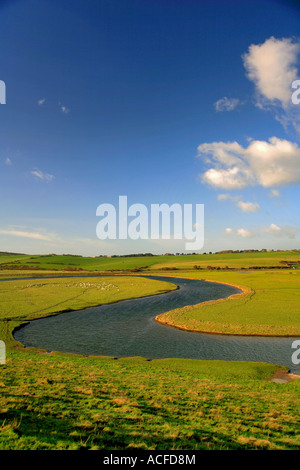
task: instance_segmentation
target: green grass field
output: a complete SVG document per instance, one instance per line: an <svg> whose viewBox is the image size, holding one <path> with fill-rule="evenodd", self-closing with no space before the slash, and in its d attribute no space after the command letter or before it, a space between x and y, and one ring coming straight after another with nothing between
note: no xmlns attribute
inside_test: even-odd
<svg viewBox="0 0 300 470"><path fill-rule="evenodd" d="M63 255L0 255L0 270L14 270L17 275L18 270L26 269L37 270L45 270L49 271L56 270L66 270L70 272L79 270L90 271L119 271L139 269L144 270L161 270L173 268L183 270L192 269L196 266L205 269L209 266L214 267L240 269L242 266L246 268L259 266L263 267L274 266L286 266L285 261L299 263L300 261L300 252L290 251L279 252L276 251L272 252L234 253L216 254L184 255L148 256L124 257L83 257Z"/></svg>
<svg viewBox="0 0 300 470"><path fill-rule="evenodd" d="M103 262L103 272L111 271L124 263L124 277L83 278L81 272L74 271L72 278L13 280L0 283L0 338L5 341L7 352L6 365L0 365L0 449L52 449L106 449L192 450L203 449L254 449L279 450L300 449L300 380L290 380L286 383L274 383L271 378L288 372L284 367L262 363L167 359L149 361L142 358L83 357L78 355L48 352L31 348L24 348L12 339L12 330L28 320L67 310L74 310L93 305L162 292L174 288L173 284L128 275L126 271L146 264L140 264L147 258L82 258L72 257L74 269L80 266L87 272L87 265L92 270ZM165 275L206 279L238 285L245 289L245 293L231 299L168 312L164 319L180 327L240 334L300 334L299 313L299 273L298 269L242 270L254 266L280 266L283 259L298 262L300 253L290 252L247 254L237 257L222 259L221 255L199 255L194 259L190 256L152 257L151 272L162 275L161 269L170 268L169 262L175 269ZM57 273L71 264L67 257L46 257L55 261L58 271L49 268L41 255L35 268L26 270L25 256L8 270L4 269L6 261L2 265L2 278ZM187 261L200 266L222 263L235 267L235 271L185 268ZM68 262L59 265L61 258Z"/></svg>
<svg viewBox="0 0 300 470"><path fill-rule="evenodd" d="M265 271L227 272L183 273L179 276L198 279L202 278L235 285L245 289L244 294L235 295L231 299L205 303L174 310L163 314L156 317L159 322L184 329L212 333L243 335L288 336L300 336L300 316L299 312L300 298L300 271L291 271L263 270Z"/></svg>
<svg viewBox="0 0 300 470"><path fill-rule="evenodd" d="M108 358L85 358L69 355L10 352L6 365L0 368L0 449L34 450L125 449L133 450L140 449L178 450L217 449L300 449L300 432L299 381L283 384L269 381L277 368L269 364L210 361L176 360L157 360L149 362L141 358L131 358L115 360Z"/></svg>

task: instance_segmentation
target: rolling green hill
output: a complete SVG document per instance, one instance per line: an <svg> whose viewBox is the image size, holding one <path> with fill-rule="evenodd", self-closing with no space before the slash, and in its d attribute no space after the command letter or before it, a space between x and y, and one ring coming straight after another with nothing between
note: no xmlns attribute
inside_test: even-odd
<svg viewBox="0 0 300 470"><path fill-rule="evenodd" d="M156 270L169 270L218 269L265 268L276 267L287 268L291 266L300 266L300 251L275 251L271 252L250 252L228 253L202 254L180 255L133 256L99 257L85 257L70 255L16 255L0 254L0 270L22 270L73 271L126 271L139 270L143 271Z"/></svg>

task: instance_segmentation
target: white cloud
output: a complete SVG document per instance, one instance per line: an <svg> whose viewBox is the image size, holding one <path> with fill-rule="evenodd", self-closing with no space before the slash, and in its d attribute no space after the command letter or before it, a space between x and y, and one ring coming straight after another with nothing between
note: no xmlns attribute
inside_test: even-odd
<svg viewBox="0 0 300 470"><path fill-rule="evenodd" d="M219 194L217 197L219 201L230 200L234 201L238 201L240 197L241 196L233 196L229 194Z"/></svg>
<svg viewBox="0 0 300 470"><path fill-rule="evenodd" d="M240 228L236 230L229 227L225 229L225 233L229 235L238 236L244 238L252 238L261 234L267 234L272 236L281 237L286 237L291 239L295 237L295 236L298 231L295 227L287 226L281 227L273 223L267 227L263 227L259 229L254 229L250 230L245 228Z"/></svg>
<svg viewBox="0 0 300 470"><path fill-rule="evenodd" d="M271 37L262 44L256 45L252 44L249 48L247 53L243 55L243 59L248 78L255 84L257 106L263 109L273 112L275 118L284 128L287 133L291 125L298 135L300 132L300 122L299 105L292 104L292 95L293 93L292 84L298 76L297 62L300 49L300 41L296 42L289 38L279 39Z"/></svg>
<svg viewBox="0 0 300 470"><path fill-rule="evenodd" d="M64 114L68 114L70 110L64 106L61 106L61 110Z"/></svg>
<svg viewBox="0 0 300 470"><path fill-rule="evenodd" d="M33 176L42 181L44 181L48 182L53 180L54 177L55 176L50 174L42 172L42 171L36 168L37 169L32 170L31 173Z"/></svg>
<svg viewBox="0 0 300 470"><path fill-rule="evenodd" d="M6 165L8 166L12 165L12 162L10 158L8 157L6 157L5 162Z"/></svg>
<svg viewBox="0 0 300 470"><path fill-rule="evenodd" d="M214 103L214 104L216 111L220 112L225 111L231 111L235 109L240 103L240 100L237 98L228 98L225 96Z"/></svg>
<svg viewBox="0 0 300 470"><path fill-rule="evenodd" d="M273 137L268 142L260 141L252 141L246 151L246 157L249 162L251 168L254 173L257 180L263 187L278 186L283 186L300 182L300 150L297 144L284 140Z"/></svg>
<svg viewBox="0 0 300 470"><path fill-rule="evenodd" d="M202 180L207 183L216 188L220 188L229 190L236 189L241 189L251 183L249 182L241 170L237 166L228 169L212 168L204 173Z"/></svg>
<svg viewBox="0 0 300 470"><path fill-rule="evenodd" d="M237 235L242 237L245 238L251 238L255 236L255 232L253 231L248 230L248 229L241 228L239 229L238 229L236 233L237 233Z"/></svg>
<svg viewBox="0 0 300 470"><path fill-rule="evenodd" d="M279 101L284 108L291 103L291 84L297 77L298 71L296 66L297 62L297 57L300 50L300 44L297 42L293 42L290 38L278 39L271 37L262 44L257 45L253 44L249 46L248 53L243 55L244 64L249 79L255 83L259 101L265 99L270 102Z"/></svg>
<svg viewBox="0 0 300 470"><path fill-rule="evenodd" d="M281 195L281 193L276 189L272 189L269 193L269 197L274 198L280 197Z"/></svg>
<svg viewBox="0 0 300 470"><path fill-rule="evenodd" d="M64 114L68 114L70 111L70 109L65 106L65 105L60 102L58 102L58 104L60 111ZM46 101L46 98L42 98L44 99L39 99L37 102L39 106L43 106Z"/></svg>
<svg viewBox="0 0 300 470"><path fill-rule="evenodd" d="M236 230L230 227L229 227L225 229L225 232L226 234L238 236L244 238L252 238L256 235L256 231L252 231L244 228L240 228Z"/></svg>
<svg viewBox="0 0 300 470"><path fill-rule="evenodd" d="M0 230L0 234L14 236L29 238L37 240L40 240L51 241L51 239L49 236L38 233L30 232L15 230Z"/></svg>
<svg viewBox="0 0 300 470"><path fill-rule="evenodd" d="M281 232L281 228L277 225L276 224L272 224L267 228L263 229L265 232L273 234L279 234Z"/></svg>
<svg viewBox="0 0 300 470"><path fill-rule="evenodd" d="M290 238L294 238L296 233L297 233L297 229L293 227L289 226L287 226L281 227L273 223L268 227L264 227L262 231L271 235L279 237L283 237L282 236Z"/></svg>
<svg viewBox="0 0 300 470"><path fill-rule="evenodd" d="M264 187L285 186L292 184L296 184L300 182L300 149L297 144L283 139L273 137L266 141L251 140L248 146L244 148L236 142L220 142L206 143L202 144L198 147L199 157L205 157L206 161L210 163L212 167L202 175L202 181L216 188L220 188L228 190L241 189L247 186L259 185Z"/></svg>
<svg viewBox="0 0 300 470"><path fill-rule="evenodd" d="M245 202L241 200L241 196L233 196L227 193L228 194L219 194L217 198L218 198L219 201L224 201L229 200L237 203L236 205L244 212L256 212L261 209L260 208L259 203Z"/></svg>
<svg viewBox="0 0 300 470"><path fill-rule="evenodd" d="M64 114L68 114L70 111L70 109L66 107L66 106L61 103L58 103L59 106L62 113Z"/></svg>
<svg viewBox="0 0 300 470"><path fill-rule="evenodd" d="M260 207L258 203L247 202L239 201L237 204L238 207L244 212L256 212L260 210Z"/></svg>

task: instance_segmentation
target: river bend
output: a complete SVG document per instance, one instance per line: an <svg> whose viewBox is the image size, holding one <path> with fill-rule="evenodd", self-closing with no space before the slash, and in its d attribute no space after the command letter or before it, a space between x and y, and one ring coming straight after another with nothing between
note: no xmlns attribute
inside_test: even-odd
<svg viewBox="0 0 300 470"><path fill-rule="evenodd" d="M272 363L289 367L292 371L300 373L300 366L294 365L291 361L293 350L291 344L295 338L262 337L217 335L186 331L159 324L154 320L157 315L176 308L222 298L226 298L241 291L235 287L218 283L170 277L151 276L151 278L175 283L179 289L166 293L135 299L126 300L111 304L88 308L79 311L69 312L32 321L15 332L14 337L23 344L52 351L70 352L85 355L124 357L141 356L149 359L162 358L182 358L220 360L252 361Z"/></svg>

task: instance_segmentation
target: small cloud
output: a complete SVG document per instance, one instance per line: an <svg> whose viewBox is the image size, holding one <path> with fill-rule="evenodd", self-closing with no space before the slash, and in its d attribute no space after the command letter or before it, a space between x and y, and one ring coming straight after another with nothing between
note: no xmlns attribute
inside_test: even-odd
<svg viewBox="0 0 300 470"><path fill-rule="evenodd" d="M50 174L42 172L42 171L36 168L37 169L32 170L31 173L35 178L42 181L46 181L48 182L53 180L54 177L55 176Z"/></svg>
<svg viewBox="0 0 300 470"><path fill-rule="evenodd" d="M61 110L64 114L68 114L70 110L64 106L61 106Z"/></svg>
<svg viewBox="0 0 300 470"><path fill-rule="evenodd" d="M217 197L218 200L221 201L226 200L230 198L230 195L228 194L219 194Z"/></svg>
<svg viewBox="0 0 300 470"><path fill-rule="evenodd" d="M273 233L277 234L280 233L281 229L280 227L275 224L271 224L269 227L264 229L265 232L275 234Z"/></svg>
<svg viewBox="0 0 300 470"><path fill-rule="evenodd" d="M5 160L5 164L8 166L12 165L12 162L10 158L8 156Z"/></svg>
<svg viewBox="0 0 300 470"><path fill-rule="evenodd" d="M278 190L274 189L272 189L269 193L269 197L274 198L280 197L281 195L281 194Z"/></svg>
<svg viewBox="0 0 300 470"><path fill-rule="evenodd" d="M229 200L237 203L236 205L244 212L256 212L261 209L260 208L259 203L245 202L241 200L241 196L232 196L229 194L219 194L218 196L218 200L221 201Z"/></svg>
<svg viewBox="0 0 300 470"><path fill-rule="evenodd" d="M46 99L44 98L39 100L37 101L39 102L37 102L39 106L41 106L45 103Z"/></svg>
<svg viewBox="0 0 300 470"><path fill-rule="evenodd" d="M260 207L258 203L247 202L239 201L237 204L238 207L244 212L256 212L260 210Z"/></svg>
<svg viewBox="0 0 300 470"><path fill-rule="evenodd" d="M70 111L70 109L66 107L66 106L61 103L58 103L59 106L62 113L64 114L68 114Z"/></svg>
<svg viewBox="0 0 300 470"><path fill-rule="evenodd" d="M239 236L243 238L252 238L261 234L266 234L277 237L287 237L291 239L295 237L295 236L298 231L295 227L287 226L281 227L273 223L269 226L251 230L243 228L240 228L236 230L230 227L225 229L225 234Z"/></svg>
<svg viewBox="0 0 300 470"><path fill-rule="evenodd" d="M245 238L251 238L255 236L255 232L253 231L248 230L248 229L241 228L237 230L237 235L242 237Z"/></svg>
<svg viewBox="0 0 300 470"><path fill-rule="evenodd" d="M282 236L290 238L294 238L296 233L297 233L297 229L293 227L289 226L281 227L273 223L268 227L264 228L263 227L262 231L269 234L273 236L280 237Z"/></svg>
<svg viewBox="0 0 300 470"><path fill-rule="evenodd" d="M225 96L214 103L215 108L217 112L229 111L233 111L240 103L240 100L236 98L228 98Z"/></svg>
<svg viewBox="0 0 300 470"><path fill-rule="evenodd" d="M242 228L235 230L234 229L229 227L225 229L225 233L231 235L239 236L243 238L251 238L257 235L255 230L251 230L253 231L243 228Z"/></svg>
<svg viewBox="0 0 300 470"><path fill-rule="evenodd" d="M219 194L217 198L218 198L219 201L231 200L232 201L238 201L240 198L240 196L232 196L229 194Z"/></svg>
<svg viewBox="0 0 300 470"><path fill-rule="evenodd" d="M51 241L51 239L50 237L39 233L29 232L14 230L0 230L0 234L20 237L29 238L37 240Z"/></svg>

